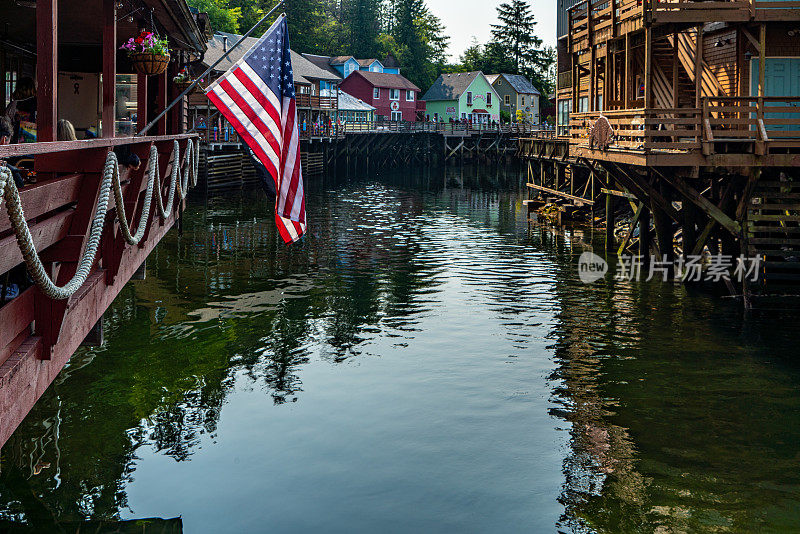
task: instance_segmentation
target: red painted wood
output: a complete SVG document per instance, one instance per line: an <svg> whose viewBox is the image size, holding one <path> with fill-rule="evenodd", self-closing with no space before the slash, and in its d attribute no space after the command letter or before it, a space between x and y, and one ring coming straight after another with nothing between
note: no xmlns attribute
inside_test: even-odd
<svg viewBox="0 0 800 534"><path fill-rule="evenodd" d="M163 74L159 75L157 80L158 84L157 103L155 113L157 114L162 112L168 105L169 88L168 79L170 70L168 69ZM156 135L167 135L167 116L165 115L156 123Z"/></svg>
<svg viewBox="0 0 800 534"><path fill-rule="evenodd" d="M37 48L37 140L44 142L56 140L57 106L57 75L58 13L58 0L38 0L36 6Z"/></svg>
<svg viewBox="0 0 800 534"><path fill-rule="evenodd" d="M115 136L116 63L117 45L116 5L117 0L103 0L103 41L102 45L103 53L102 124L102 135L107 138Z"/></svg>
<svg viewBox="0 0 800 534"><path fill-rule="evenodd" d="M53 142L29 144L17 144L0 146L0 158L24 155L39 155L73 151L85 150L89 148L110 147L140 143L167 141L171 142L175 139L197 138L199 134L193 133L172 135L132 137L120 137L104 139L83 140L64 142Z"/></svg>
<svg viewBox="0 0 800 534"><path fill-rule="evenodd" d="M148 77L139 73L137 76L137 128L139 132L147 125L148 121Z"/></svg>
<svg viewBox="0 0 800 534"><path fill-rule="evenodd" d="M123 193L125 212L132 234L138 226L140 221L142 208L144 201L146 186L145 176L149 157L150 145L137 145L134 150L137 156L141 159L142 163L139 169L131 172L131 178ZM114 223L112 219L112 239L106 239L108 248L104 253L104 260L103 267L106 271L106 283L110 285L115 283L124 249L128 246L122 235L119 223Z"/></svg>
<svg viewBox="0 0 800 534"><path fill-rule="evenodd" d="M35 350L17 358L19 351L0 367L0 446L4 444L79 346L88 331L99 319L124 286L121 282L111 286L105 285L103 273L97 273L88 280L80 299L71 300L69 313L65 316L62 330L63 334L58 343L53 349L50 360L40 360ZM120 280L129 280L157 244L176 222L174 214L163 226L154 227L147 242L144 247L128 247L123 255L119 276Z"/></svg>
<svg viewBox="0 0 800 534"><path fill-rule="evenodd" d="M2 362L18 347L22 340L18 336L23 333L26 339L30 334L30 327L33 317L34 293L32 289L28 289L20 294L17 298L9 302L0 309L0 329L2 332L3 340L10 340L0 352L0 362Z"/></svg>
<svg viewBox="0 0 800 534"><path fill-rule="evenodd" d="M6 343L0 350L0 447L6 441L46 389L127 282L164 235L175 223L179 205L176 201L176 207L165 221L152 214L146 239L137 247L124 245L113 217L108 218L99 261L84 286L69 301L55 301L43 296L37 288L31 288L0 310L0 342ZM78 205L69 223L69 235L41 253L57 284L62 284L75 273L75 261L83 247L97 194L99 175L96 171L79 180ZM127 204L130 198L132 212L140 212L145 182L132 173L130 181L125 183L123 193ZM173 137L157 139L162 163L159 170L163 179L168 176L173 141ZM42 184L28 202L33 202L42 210L50 205L36 197L55 190L56 185ZM117 275L111 281L102 267L112 261L116 263ZM146 153L150 144L146 142L135 146L140 157ZM58 212L45 213L41 223L52 223ZM55 158L48 163L54 168L68 160ZM187 136L180 136L181 153L185 151ZM25 329L30 327L32 321L36 329L29 338ZM104 150L101 145L94 145L89 154ZM47 261L61 260L56 268ZM62 181L74 183L74 176ZM169 186L165 183L163 195Z"/></svg>
<svg viewBox="0 0 800 534"><path fill-rule="evenodd" d="M44 220L30 225L30 230L37 250L44 250L58 243L67 236L74 210L69 209ZM0 240L0 273L4 273L24 261L16 239L13 233Z"/></svg>
<svg viewBox="0 0 800 534"><path fill-rule="evenodd" d="M27 221L37 218L54 210L68 205L78 200L78 195L82 174L71 174L27 186L19 191L23 210ZM0 235L12 229L6 209L0 209Z"/></svg>

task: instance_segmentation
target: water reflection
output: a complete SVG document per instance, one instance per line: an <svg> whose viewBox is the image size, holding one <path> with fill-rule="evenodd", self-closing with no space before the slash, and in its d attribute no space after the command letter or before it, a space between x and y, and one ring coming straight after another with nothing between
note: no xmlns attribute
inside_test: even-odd
<svg viewBox="0 0 800 534"><path fill-rule="evenodd" d="M579 282L575 258L597 239L592 229L527 228L522 171L495 166L419 169L317 186L309 197L310 234L302 247L281 246L264 199L241 195L195 200L185 219L183 238L172 232L148 259L148 279L128 285L106 315L108 344L78 353L3 450L0 504L2 528L68 529L88 520L124 528L117 522L143 516L182 517L188 531L260 530L266 517L274 531L488 531L571 531L575 532L775 530L799 523L798 368L790 358L796 336L787 316L761 315L744 320L736 303L715 300L663 283ZM271 495L267 509L258 496Z"/></svg>

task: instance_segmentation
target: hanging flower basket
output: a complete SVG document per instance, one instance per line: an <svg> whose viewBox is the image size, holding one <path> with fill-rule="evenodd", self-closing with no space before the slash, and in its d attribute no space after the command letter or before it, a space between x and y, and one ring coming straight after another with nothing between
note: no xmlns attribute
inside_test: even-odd
<svg viewBox="0 0 800 534"><path fill-rule="evenodd" d="M120 49L127 51L130 60L136 72L140 74L150 76L162 74L166 71L170 58L168 43L166 39L159 39L154 33L144 30L137 37L129 39Z"/></svg>
<svg viewBox="0 0 800 534"><path fill-rule="evenodd" d="M199 82L193 87L192 93L196 93L204 91L203 82L205 81L202 79L197 80L191 77L191 75L187 67L183 67L179 73L173 78L173 82L177 88L178 92L182 93L192 85L195 81Z"/></svg>
<svg viewBox="0 0 800 534"><path fill-rule="evenodd" d="M134 69L137 73L148 76L152 76L161 74L165 72L168 66L170 59L170 55L160 55L149 53L136 53L129 56Z"/></svg>

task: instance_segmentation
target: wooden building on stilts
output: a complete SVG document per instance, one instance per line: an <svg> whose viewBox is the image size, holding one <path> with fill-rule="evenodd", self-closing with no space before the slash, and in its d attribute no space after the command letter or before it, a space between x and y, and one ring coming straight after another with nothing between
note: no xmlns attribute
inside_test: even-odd
<svg viewBox="0 0 800 534"><path fill-rule="evenodd" d="M197 136L185 133L186 115L185 101L171 108L145 135L134 137L150 120L155 120L180 93L172 79L183 65L200 59L205 49L204 17L190 10L185 0L0 0L0 21L4 29L0 42L0 68L6 83L0 85L0 99L28 109L24 121L29 142L12 144L0 127L0 190L0 446L2 446L81 344L102 337L102 315L128 281L142 275L145 260L164 235L178 222L187 190L196 179ZM169 60L163 56L131 58L119 47L145 30L169 41ZM70 121L75 131L58 140L57 128L62 120Z"/></svg>
<svg viewBox="0 0 800 534"><path fill-rule="evenodd" d="M736 258L742 255L761 259L758 281L727 286L750 305L754 296L800 294L800 2L747 0L717 1L665 0L558 0L557 136L553 139L521 139L520 154L528 160L532 211L544 198L574 208L590 208L595 216L605 212L608 251L636 253L631 247L639 240L638 254L669 259L706 253ZM615 219L625 215L626 225L615 233Z"/></svg>

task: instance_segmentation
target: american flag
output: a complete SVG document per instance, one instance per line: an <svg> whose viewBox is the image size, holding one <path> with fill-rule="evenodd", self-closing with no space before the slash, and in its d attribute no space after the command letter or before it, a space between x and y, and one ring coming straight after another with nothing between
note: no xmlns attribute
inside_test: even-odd
<svg viewBox="0 0 800 534"><path fill-rule="evenodd" d="M274 179L276 193L275 216L278 229L285 243L296 242L306 231L305 199L301 168L294 83L286 17L282 15L253 47L230 69L206 89L206 95L252 150Z"/></svg>

